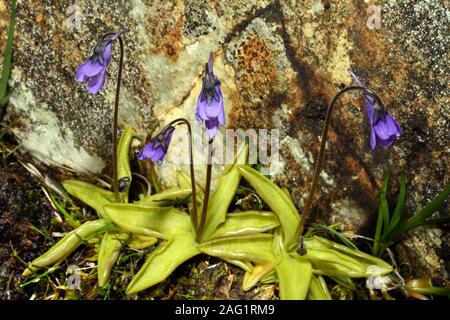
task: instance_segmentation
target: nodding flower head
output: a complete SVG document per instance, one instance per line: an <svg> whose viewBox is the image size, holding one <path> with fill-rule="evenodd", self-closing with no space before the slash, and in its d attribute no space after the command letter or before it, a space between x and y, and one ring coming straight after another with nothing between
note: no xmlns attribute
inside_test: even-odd
<svg viewBox="0 0 450 320"><path fill-rule="evenodd" d="M223 126L225 123L225 118L223 102L223 98L220 87L220 82L213 72L213 56L211 52L210 56L209 63L205 64L205 73L201 92L198 98L196 111L195 115L196 119L200 124L204 120L207 133L210 139L213 139L217 133L217 131L219 124Z"/></svg>
<svg viewBox="0 0 450 320"><path fill-rule="evenodd" d="M100 39L94 49L92 56L84 63L77 68L76 75L77 81L82 82L88 82L87 89L88 92L94 94L98 93L103 87L106 79L106 70L111 59L112 53L112 43L123 34L129 31L127 28L117 33L111 33L106 35Z"/></svg>
<svg viewBox="0 0 450 320"><path fill-rule="evenodd" d="M401 135L401 129L398 123L386 109L384 105L374 96L370 92L364 91L365 101L365 109L371 130L370 137L370 144L373 151L377 144L383 147L387 147L391 145L395 139ZM364 82L359 79L350 69L349 72L354 81L357 86L365 87Z"/></svg>
<svg viewBox="0 0 450 320"><path fill-rule="evenodd" d="M138 160L145 160L149 159L153 162L163 162L169 147L170 143L175 127L173 126L169 126L162 131L153 138L151 140L147 145L143 147L137 156Z"/></svg>

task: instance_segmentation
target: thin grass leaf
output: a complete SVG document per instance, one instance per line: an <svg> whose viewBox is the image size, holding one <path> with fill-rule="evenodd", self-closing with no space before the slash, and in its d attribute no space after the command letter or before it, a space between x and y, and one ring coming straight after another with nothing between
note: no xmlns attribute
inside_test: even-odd
<svg viewBox="0 0 450 320"><path fill-rule="evenodd" d="M407 229L405 228L401 231L404 232L405 232L411 229L422 226L426 225L444 223L449 223L450 221L450 216L444 216L446 217L433 218L427 219L424 221L420 221L415 224L410 224Z"/></svg>
<svg viewBox="0 0 450 320"><path fill-rule="evenodd" d="M385 207L383 204L386 199L387 188L388 186L389 176L385 174L383 186L380 192L380 199L377 220L376 229L374 239L374 244L373 249L372 251L373 255L378 256L379 254L379 248L381 243L382 237L383 225L387 225L389 222L385 223L386 215Z"/></svg>
<svg viewBox="0 0 450 320"><path fill-rule="evenodd" d="M3 63L2 72L0 83L0 97L2 104L0 107L0 112L7 100L3 99L7 97L7 88L10 75L11 71L11 65L13 46L14 30L16 15L16 0L11 0L11 13L8 33L8 37L5 50Z"/></svg>
<svg viewBox="0 0 450 320"><path fill-rule="evenodd" d="M351 248L356 249L357 249L356 245L349 239L343 234L340 232L331 227L322 224L312 223L312 227L336 237L345 245Z"/></svg>
<svg viewBox="0 0 450 320"><path fill-rule="evenodd" d="M406 187L406 178L404 172L401 173L400 182L400 187L399 196L388 228L384 231L384 235L383 238L387 239L393 231L401 221L403 217L403 213L405 212Z"/></svg>
<svg viewBox="0 0 450 320"><path fill-rule="evenodd" d="M66 211L62 204L50 193L49 194L49 195L54 205L58 211L62 213L68 224L73 228L78 228L81 224L81 222L76 219L70 214Z"/></svg>
<svg viewBox="0 0 450 320"><path fill-rule="evenodd" d="M412 217L406 221L405 226L404 224L403 230L408 230L415 226L419 225L435 212L441 208L446 200L449 198L450 192L450 183L444 187L444 188L428 205L423 208Z"/></svg>

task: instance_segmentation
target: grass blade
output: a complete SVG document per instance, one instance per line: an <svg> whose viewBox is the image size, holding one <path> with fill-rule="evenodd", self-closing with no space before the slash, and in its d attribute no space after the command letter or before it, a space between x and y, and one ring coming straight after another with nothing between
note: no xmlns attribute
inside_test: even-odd
<svg viewBox="0 0 450 320"><path fill-rule="evenodd" d="M386 213L383 209L383 200L386 200L386 195L389 178L388 174L384 177L384 181L383 186L380 192L380 201L377 220L375 235L374 240L375 238L373 249L372 251L373 255L378 256L381 239L382 230L385 218Z"/></svg>
<svg viewBox="0 0 450 320"><path fill-rule="evenodd" d="M403 213L404 213L406 193L406 178L404 172L401 173L400 182L400 188L399 195L396 206L387 230L385 230L383 238L387 238L402 220Z"/></svg>
<svg viewBox="0 0 450 320"><path fill-rule="evenodd" d="M444 188L428 205L423 208L412 217L406 221L405 225L402 229L402 231L411 229L412 227L420 225L424 223L427 218L442 207L445 201L449 198L450 192L450 183L444 187Z"/></svg>
<svg viewBox="0 0 450 320"><path fill-rule="evenodd" d="M14 30L15 21L16 15L16 1L12 0L11 5L11 14L6 47L4 55L2 74L0 82L0 99L2 103L0 106L1 109L5 103L6 104L5 98L7 94L7 88L10 75L11 71L11 63L13 46Z"/></svg>

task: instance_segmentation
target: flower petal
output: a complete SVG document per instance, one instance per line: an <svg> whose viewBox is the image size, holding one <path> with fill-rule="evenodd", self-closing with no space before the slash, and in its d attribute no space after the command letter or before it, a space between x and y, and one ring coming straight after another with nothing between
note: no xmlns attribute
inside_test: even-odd
<svg viewBox="0 0 450 320"><path fill-rule="evenodd" d="M369 123L371 127L373 126L375 110L374 106L368 101L366 99L365 104L365 111L369 121Z"/></svg>
<svg viewBox="0 0 450 320"><path fill-rule="evenodd" d="M370 145L372 150L375 150L377 142L375 131L373 128L374 127L371 127L370 132Z"/></svg>
<svg viewBox="0 0 450 320"><path fill-rule="evenodd" d="M215 88L218 99L217 101L214 97L211 102L211 105L207 105L205 109L207 118L209 119L212 118L217 118L219 114L223 109L223 98L220 89L219 85L216 85L216 88Z"/></svg>
<svg viewBox="0 0 450 320"><path fill-rule="evenodd" d="M386 124L389 128L390 133L393 137L394 135L398 137L401 135L401 131L400 127L395 119L388 113L387 112L386 119Z"/></svg>
<svg viewBox="0 0 450 320"><path fill-rule="evenodd" d="M203 100L203 101L201 100L202 94L203 93L201 93L198 98L197 106L196 111L196 117L199 122L200 122L204 120L208 120L208 117L206 113L206 108L208 108L207 101L207 99Z"/></svg>
<svg viewBox="0 0 450 320"><path fill-rule="evenodd" d="M385 148L389 146L393 143L394 139L392 136L391 138L390 138L386 140L379 139L378 138L377 143L380 145L384 148Z"/></svg>
<svg viewBox="0 0 450 320"><path fill-rule="evenodd" d="M111 59L112 53L112 43L111 43L107 45L106 45L103 50L103 54L104 66L105 69L107 67Z"/></svg>
<svg viewBox="0 0 450 320"><path fill-rule="evenodd" d="M218 121L223 127L225 124L225 116L224 109L222 106L221 110L218 115Z"/></svg>
<svg viewBox="0 0 450 320"><path fill-rule="evenodd" d="M106 76L106 67L102 72L91 78L87 86L87 91L92 94L95 94L99 92L103 87L105 82Z"/></svg>
<svg viewBox="0 0 450 320"><path fill-rule="evenodd" d="M216 118L212 118L214 119L207 120L205 121L206 131L210 139L214 139L215 135L216 137L218 126L218 119Z"/></svg>
<svg viewBox="0 0 450 320"><path fill-rule="evenodd" d="M166 154L162 148L157 148L154 153L151 159L152 162L163 162L164 159Z"/></svg>
<svg viewBox="0 0 450 320"><path fill-rule="evenodd" d="M151 142L150 143L143 147L138 154L137 157L138 160L143 160L150 159L154 154L155 153L154 148L154 144L155 143Z"/></svg>
<svg viewBox="0 0 450 320"><path fill-rule="evenodd" d="M99 74L103 69L103 65L97 61L95 61L92 59L88 59L87 61L79 66L76 71L76 75L77 81L82 82L86 81L95 76Z"/></svg>

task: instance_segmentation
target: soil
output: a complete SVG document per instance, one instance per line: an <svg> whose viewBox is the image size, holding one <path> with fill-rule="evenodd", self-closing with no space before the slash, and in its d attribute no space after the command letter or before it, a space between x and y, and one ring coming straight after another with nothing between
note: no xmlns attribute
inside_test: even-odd
<svg viewBox="0 0 450 320"><path fill-rule="evenodd" d="M43 194L40 186L20 164L9 157L0 163L0 298L5 299L29 299L38 288L34 285L20 288L20 276L24 269L24 261L31 261L40 255L46 247L47 240L37 232L33 230L33 226L48 233L51 226L51 206Z"/></svg>

